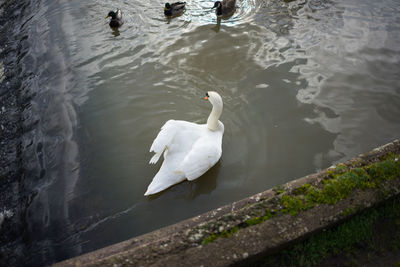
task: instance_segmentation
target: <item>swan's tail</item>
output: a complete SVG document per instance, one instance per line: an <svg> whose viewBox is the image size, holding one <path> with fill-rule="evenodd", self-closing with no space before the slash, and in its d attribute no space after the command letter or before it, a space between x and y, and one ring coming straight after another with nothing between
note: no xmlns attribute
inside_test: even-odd
<svg viewBox="0 0 400 267"><path fill-rule="evenodd" d="M157 180L153 180L153 182L148 186L147 190L144 195L145 196L146 196L158 193L164 190L177 183L178 182L161 182ZM183 180L185 179L181 179L179 180Z"/></svg>
<svg viewBox="0 0 400 267"><path fill-rule="evenodd" d="M144 195L146 196L158 193L170 187L171 186L181 182L185 180L185 175L181 172L172 172L163 164L158 173L157 173L148 187L147 190Z"/></svg>

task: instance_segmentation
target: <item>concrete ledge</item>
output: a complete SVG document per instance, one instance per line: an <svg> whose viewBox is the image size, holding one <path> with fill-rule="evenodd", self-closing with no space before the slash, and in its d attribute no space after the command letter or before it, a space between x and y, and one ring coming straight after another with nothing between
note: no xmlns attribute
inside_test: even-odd
<svg viewBox="0 0 400 267"><path fill-rule="evenodd" d="M396 172L390 179L379 181L379 186L364 188L356 188L345 197L333 204L317 204L300 211L295 216L285 211L285 207L282 203L282 197L295 195L301 186L308 184L323 189L324 182L331 178L335 168L331 167L322 171L288 183L277 189L271 189L255 195L181 222L123 242L55 264L54 266L166 266L220 266L248 264L275 252L299 240L307 237L326 228L331 227L349 218L358 212L400 194L400 175ZM340 165L341 169L351 170L364 167L384 160L390 155L396 155L395 163L398 171L400 150L400 139L361 155Z"/></svg>

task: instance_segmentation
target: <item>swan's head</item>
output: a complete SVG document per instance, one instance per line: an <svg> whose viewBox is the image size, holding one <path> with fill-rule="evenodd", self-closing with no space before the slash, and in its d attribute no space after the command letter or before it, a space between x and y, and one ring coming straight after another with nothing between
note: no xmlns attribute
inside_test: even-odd
<svg viewBox="0 0 400 267"><path fill-rule="evenodd" d="M164 10L171 9L171 7L170 3L165 3L165 7Z"/></svg>
<svg viewBox="0 0 400 267"><path fill-rule="evenodd" d="M223 102L221 97L217 92L213 91L208 91L204 99L209 100L214 107L221 108L221 110L223 106Z"/></svg>

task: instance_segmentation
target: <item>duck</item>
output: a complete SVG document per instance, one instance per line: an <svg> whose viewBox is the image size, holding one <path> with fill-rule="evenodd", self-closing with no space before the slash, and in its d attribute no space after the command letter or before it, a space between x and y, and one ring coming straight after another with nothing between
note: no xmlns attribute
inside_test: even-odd
<svg viewBox="0 0 400 267"><path fill-rule="evenodd" d="M116 28L120 27L123 23L122 15L122 11L119 9L118 9L114 12L115 11L110 11L107 16L106 18L112 17L109 23L109 26L112 28Z"/></svg>
<svg viewBox="0 0 400 267"><path fill-rule="evenodd" d="M217 1L215 2L213 7L211 9L216 8L216 13L217 17L227 17L232 16L236 9L236 0L224 0L222 1Z"/></svg>
<svg viewBox="0 0 400 267"><path fill-rule="evenodd" d="M147 196L158 193L172 186L185 180L192 181L200 177L218 162L222 154L222 141L224 130L224 125L219 119L222 113L223 103L221 96L216 91L208 91L204 98L212 104L212 109L206 124L201 124L180 120L168 120L163 126L151 146L150 151L155 153L150 160L149 164L155 164L163 153L164 158L163 162L159 170L148 187L144 195Z"/></svg>
<svg viewBox="0 0 400 267"><path fill-rule="evenodd" d="M181 15L185 9L186 2L176 2L171 4L169 3L165 3L164 12L165 16L174 16Z"/></svg>

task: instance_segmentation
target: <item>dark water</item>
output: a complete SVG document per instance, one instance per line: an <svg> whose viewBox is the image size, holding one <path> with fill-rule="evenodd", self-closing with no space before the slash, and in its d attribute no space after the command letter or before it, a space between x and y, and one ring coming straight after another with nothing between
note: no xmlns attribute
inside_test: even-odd
<svg viewBox="0 0 400 267"><path fill-rule="evenodd" d="M162 227L278 185L347 159L400 137L400 2L395 0L313 1L239 1L235 16L218 24L215 15L210 9L214 1L187 1L187 9L183 16L168 21L163 15L163 1L122 1L119 5L125 15L125 23L118 32L112 31L104 18L112 6L109 1L79 1L31 0L15 30L21 36L17 61L21 69L21 95L29 95L29 104L23 112L24 131L22 146L22 160L24 168L23 193L29 196L21 219L24 223L23 237L14 243L19 260L28 265L44 265L85 253ZM156 196L145 199L143 194L160 165L147 165L152 155L148 152L152 141L165 121L172 118L204 123L210 110L209 104L200 100L207 90L216 90L223 96L224 109L221 119L225 125L222 159L218 164L198 180L179 184Z"/></svg>

